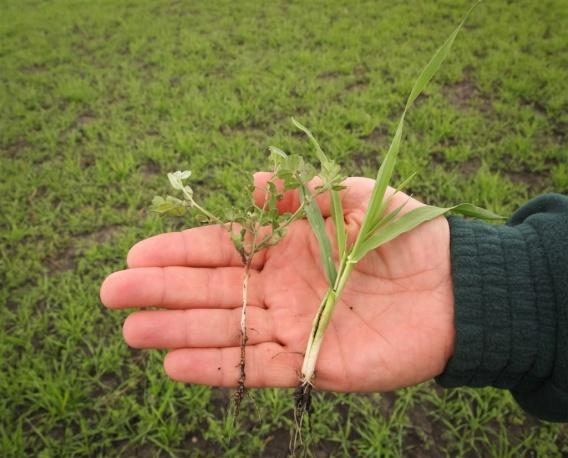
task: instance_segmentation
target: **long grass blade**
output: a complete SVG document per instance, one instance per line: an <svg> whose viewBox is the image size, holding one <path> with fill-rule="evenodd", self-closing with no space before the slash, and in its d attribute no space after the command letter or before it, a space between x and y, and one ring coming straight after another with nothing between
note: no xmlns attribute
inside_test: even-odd
<svg viewBox="0 0 568 458"><path fill-rule="evenodd" d="M490 220L502 220L502 217L490 211L480 208L468 203L464 203L451 207L444 208L432 206L425 206L414 209L388 224L382 226L359 245L356 251L352 252L352 260L356 262L360 260L369 252L424 223L450 212Z"/></svg>
<svg viewBox="0 0 568 458"><path fill-rule="evenodd" d="M370 236L360 244L356 252L352 253L352 260L359 261L369 252L377 248L381 245L390 241L402 234L411 230L423 223L431 220L449 211L449 208L442 208L430 206L425 206L412 210L393 222L389 224Z"/></svg>
<svg viewBox="0 0 568 458"><path fill-rule="evenodd" d="M411 197L409 196L405 201L394 210L384 216L384 217L377 221L376 225L372 227L369 233L373 234L379 230L382 227L386 225L396 218L409 201L410 201Z"/></svg>
<svg viewBox="0 0 568 458"><path fill-rule="evenodd" d="M329 238L325 229L325 222L318 206L306 185L302 184L300 188L300 197L303 204L304 202L306 216L317 239L319 244L321 261L331 286L335 284L337 273L332 254L332 247Z"/></svg>
<svg viewBox="0 0 568 458"><path fill-rule="evenodd" d="M395 191L394 195L395 194L401 191L408 186L408 185L417 174L418 173L414 172L412 174L405 179L396 187Z"/></svg>
<svg viewBox="0 0 568 458"><path fill-rule="evenodd" d="M480 0L470 8L456 28L450 35L443 44L436 52L416 80L411 92L407 100L405 111L409 109L412 104L421 93L440 67L442 63L448 55L456 37L471 13L481 2Z"/></svg>
<svg viewBox="0 0 568 458"><path fill-rule="evenodd" d="M386 156L379 169L376 180L361 230L362 232L370 226L375 224L382 216L383 201L386 190L391 180L401 142L405 114L403 112L396 131Z"/></svg>
<svg viewBox="0 0 568 458"><path fill-rule="evenodd" d="M481 1L480 0L471 7L460 23L436 52L430 61L424 68L415 82L408 98L389 149L379 169L373 191L369 202L369 206L364 218L361 228L360 234L362 238L366 238L369 234L369 229L377 226L377 222L382 218L385 207L384 197L388 185L391 179L400 146L406 113L416 99L422 92L428 83L436 73L447 56L456 37L468 17L473 10ZM359 239L357 239L355 246L359 245Z"/></svg>
<svg viewBox="0 0 568 458"><path fill-rule="evenodd" d="M494 213L488 210L481 208L469 203L464 203L451 207L451 212L465 216L482 219L490 221L500 221L506 219L506 218L500 215Z"/></svg>
<svg viewBox="0 0 568 458"><path fill-rule="evenodd" d="M346 249L346 233L344 220L342 203L337 190L331 189L331 203L332 201L331 211L336 231L336 236L339 254L340 259L342 257ZM309 129L292 117L292 122L295 126L306 134L314 146L316 151L316 155L321 164L323 175L328 175L324 172L328 172L333 168L337 167L337 172L339 169L334 162L329 160L323 151L319 143ZM324 180L330 177L324 176Z"/></svg>
<svg viewBox="0 0 568 458"><path fill-rule="evenodd" d="M347 235L344 218L342 202L338 191L331 190L331 212L335 227L336 232L336 236L338 251L338 255L339 259L342 259L345 253L346 249Z"/></svg>

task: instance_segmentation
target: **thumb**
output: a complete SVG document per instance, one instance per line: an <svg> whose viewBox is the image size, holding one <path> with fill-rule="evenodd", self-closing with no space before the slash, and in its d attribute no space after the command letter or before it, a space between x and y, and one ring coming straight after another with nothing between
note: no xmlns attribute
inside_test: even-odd
<svg viewBox="0 0 568 458"><path fill-rule="evenodd" d="M256 205L261 206L264 204L268 195L268 182L273 181L278 192L282 192L283 188L283 182L278 179L273 179L273 174L270 172L258 172L254 174L254 185L253 198ZM298 189L285 192L282 199L277 202L277 207L280 213L292 213L298 209L300 205L300 197ZM330 216L331 207L329 194L327 192L316 197L316 201L324 217ZM308 188L313 192L315 188L322 185L322 180L318 177L314 177L308 184Z"/></svg>

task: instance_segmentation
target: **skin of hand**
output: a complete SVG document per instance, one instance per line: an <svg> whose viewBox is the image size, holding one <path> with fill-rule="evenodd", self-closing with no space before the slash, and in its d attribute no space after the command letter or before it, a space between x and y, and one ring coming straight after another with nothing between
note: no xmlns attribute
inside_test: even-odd
<svg viewBox="0 0 568 458"><path fill-rule="evenodd" d="M371 252L356 265L340 299L326 333L316 368L315 386L319 389L348 392L386 391L423 382L440 374L452 353L455 332L448 221L440 217L420 226ZM233 387L239 379L239 327L242 297L242 264L226 230L219 226L206 226L175 233L162 234L142 241L133 246L127 257L128 269L111 274L103 283L100 293L103 304L112 309L135 307L143 309L129 315L123 326L124 340L133 348L169 349L164 362L165 371L173 379L188 383ZM283 240L255 256L249 284L248 333L246 364L248 387L296 387L313 318L328 285L320 261L318 244L306 219L291 224ZM341 194L350 241L355 240L375 181L365 178L348 178ZM270 173L255 173L255 201L261 205ZM288 192L278 204L282 212L293 212L299 206L298 193ZM324 194L317 198L329 232L333 236L329 197ZM410 198L398 192L391 202L391 210ZM417 200L409 199L404 211L421 206ZM163 310L142 310L149 306L157 306Z"/></svg>

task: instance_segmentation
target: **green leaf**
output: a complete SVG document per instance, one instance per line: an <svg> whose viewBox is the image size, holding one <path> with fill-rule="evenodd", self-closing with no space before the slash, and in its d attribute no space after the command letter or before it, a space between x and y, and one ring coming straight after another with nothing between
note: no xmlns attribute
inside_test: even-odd
<svg viewBox="0 0 568 458"><path fill-rule="evenodd" d="M398 185L395 190L395 194L399 192L404 189L417 174L416 172L413 172L410 176L406 178L403 182Z"/></svg>
<svg viewBox="0 0 568 458"><path fill-rule="evenodd" d="M387 224L391 221L397 216L410 200L410 195L405 201L405 202L400 205L394 210L386 215L375 223L375 225L369 230L369 234L373 234L382 227Z"/></svg>
<svg viewBox="0 0 568 458"><path fill-rule="evenodd" d="M316 169L309 163L304 161L303 160L298 169L298 174L302 182L306 183L313 179L316 174Z"/></svg>
<svg viewBox="0 0 568 458"><path fill-rule="evenodd" d="M177 190L182 190L184 186L183 181L190 177L192 173L190 172L192 171L175 171L177 172L168 173L168 178L172 187Z"/></svg>
<svg viewBox="0 0 568 458"><path fill-rule="evenodd" d="M315 169L309 164L305 163L301 156L293 154L294 155L289 155L285 158L280 158L280 162L275 175L284 182L284 191L297 188L300 186L301 181L305 178L308 180L312 178L315 173Z"/></svg>
<svg viewBox="0 0 568 458"><path fill-rule="evenodd" d="M329 189L337 188L343 180L344 176L343 178L340 174L341 167L335 162L333 161L329 161L325 164L321 163L321 169L319 175L322 180L324 184L323 187Z"/></svg>
<svg viewBox="0 0 568 458"><path fill-rule="evenodd" d="M398 219L386 224L381 225L376 231L362 242L352 254L352 261L356 262L363 258L367 253L392 240L404 233L410 231L423 223L450 212L457 213L468 216L490 220L501 220L505 218L487 210L480 208L468 203L463 203L452 207L444 208L432 206L425 206L414 209L405 214ZM394 211L398 214L402 206ZM391 219L392 213L384 217Z"/></svg>
<svg viewBox="0 0 568 458"><path fill-rule="evenodd" d="M341 191L348 188L346 186L339 184L337 185L333 185L331 188L332 190L337 191Z"/></svg>
<svg viewBox="0 0 568 458"><path fill-rule="evenodd" d="M321 170L319 175L323 182L324 183L322 187L326 190L331 189L335 186L339 185L343 179L340 175L340 166L334 161L329 159L325 154L317 141L309 129L308 129L292 117L291 120L295 126L306 134L315 147L316 151L316 155L321 165Z"/></svg>
<svg viewBox="0 0 568 458"><path fill-rule="evenodd" d="M332 254L332 250L331 243L327 235L325 228L325 223L323 217L319 208L306 185L302 184L300 187L300 198L302 203L304 203L306 216L317 239L319 244L321 261L331 286L335 284L337 273Z"/></svg>
<svg viewBox="0 0 568 458"><path fill-rule="evenodd" d="M367 235L370 227L376 226L378 222L382 217L384 210L384 196L392 176L396 162L396 158L399 150L404 122L404 113L400 120L394 137L384 160L379 169L376 180L366 213L362 225L360 233L363 237Z"/></svg>
<svg viewBox="0 0 568 458"><path fill-rule="evenodd" d="M424 68L415 82L407 101L405 108L401 116L393 139L378 172L374 188L369 201L369 205L364 217L360 232L357 240L355 244L355 248L366 238L372 233L371 228L377 227L383 215L386 204L384 197L387 188L391 180L400 146L406 113L416 99L422 92L439 68L441 64L447 56L456 37L470 13L481 1L477 1L470 9L456 28L437 51L429 62Z"/></svg>
<svg viewBox="0 0 568 458"><path fill-rule="evenodd" d="M492 221L501 221L506 219L505 217L494 213L488 210L481 208L469 203L463 203L450 208L451 212L470 217L482 219Z"/></svg>
<svg viewBox="0 0 568 458"><path fill-rule="evenodd" d="M287 159L288 157L285 152L278 148L273 146L269 146L270 155L269 158L273 165L275 173L280 169Z"/></svg>
<svg viewBox="0 0 568 458"><path fill-rule="evenodd" d="M331 243L325 230L325 223L320 210L311 195L307 187L303 184L300 189L300 196L305 205L306 216L319 243L322 262L326 271L331 287L335 284L337 274L332 254ZM314 146L316 151L316 155L321 165L320 177L324 183L322 187L326 190L330 190L334 187L339 187L341 179L339 174L340 168L338 164L328 158L315 138L309 129L308 129L292 117L291 119L294 125L306 134ZM336 235L340 256L342 256L346 248L346 232L345 228L342 204L337 190L331 190L332 208L332 215L336 230ZM315 175L310 171L300 174L303 183L305 183ZM304 164L304 168L308 168L308 164Z"/></svg>
<svg viewBox="0 0 568 458"><path fill-rule="evenodd" d="M289 156L284 152L284 151L277 147L273 146L269 146L269 148L270 152L285 159Z"/></svg>
<svg viewBox="0 0 568 458"><path fill-rule="evenodd" d="M186 185L182 187L182 190L183 194L186 199L191 202L192 200L193 202L193 191L191 187Z"/></svg>
<svg viewBox="0 0 568 458"><path fill-rule="evenodd" d="M276 186L273 181L268 181L267 184L267 199L266 203L268 211L270 212L271 210L276 208L278 197L278 192L276 188Z"/></svg>
<svg viewBox="0 0 568 458"><path fill-rule="evenodd" d="M329 160L321 148L319 144L313 135L310 130L309 130L295 119L293 116L291 119L293 124L299 129L303 131L308 137L316 148L316 154L319 160L322 164L330 161Z"/></svg>
<svg viewBox="0 0 568 458"><path fill-rule="evenodd" d="M300 167L303 162L303 158L299 155L295 154L292 154L287 157L285 162L284 163L283 167L287 170L291 171L293 174L297 173Z"/></svg>
<svg viewBox="0 0 568 458"><path fill-rule="evenodd" d="M448 55L457 35L461 29L470 14L481 2L481 0L477 2L470 8L454 31L450 35L443 44L436 52L416 80L407 101L405 111L407 111L412 104L421 93L432 78Z"/></svg>
<svg viewBox="0 0 568 458"><path fill-rule="evenodd" d="M171 196L167 196L166 199L159 196L155 196L152 201L150 211L163 215L172 216L183 216L186 210L186 208L181 200Z"/></svg>
<svg viewBox="0 0 568 458"><path fill-rule="evenodd" d="M335 227L339 258L342 259L345 253L346 249L347 234L345 226L344 216L342 203L339 194L338 190L331 190L331 212Z"/></svg>
<svg viewBox="0 0 568 458"><path fill-rule="evenodd" d="M392 240L400 235L413 229L423 223L442 215L450 210L449 208L442 208L431 206L424 206L412 210L398 219L383 227L373 234L366 238L352 254L352 260L357 262L363 258L367 253Z"/></svg>
<svg viewBox="0 0 568 458"><path fill-rule="evenodd" d="M236 249L239 253L243 253L244 251L243 238L238 234L231 232L230 236L232 242Z"/></svg>
<svg viewBox="0 0 568 458"><path fill-rule="evenodd" d="M410 195L407 200L401 205L392 212L378 219L374 219L374 222L367 232L370 234L372 234L380 227L384 225L397 216L402 209L408 202L410 199ZM400 183L397 187L394 192L391 196L386 202L384 208L387 208L395 195L399 192L416 176L416 171Z"/></svg>

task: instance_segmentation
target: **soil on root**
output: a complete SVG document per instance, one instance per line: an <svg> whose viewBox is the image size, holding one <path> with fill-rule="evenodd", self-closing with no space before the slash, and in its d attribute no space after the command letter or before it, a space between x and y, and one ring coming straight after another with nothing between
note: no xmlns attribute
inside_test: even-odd
<svg viewBox="0 0 568 458"><path fill-rule="evenodd" d="M239 416L241 403L246 394L246 388L245 384L246 380L246 366L245 362L246 352L246 342L248 339L245 332L244 335L241 330L240 360L239 365L240 376L239 376L238 385L233 397L234 405L235 419Z"/></svg>
<svg viewBox="0 0 568 458"><path fill-rule="evenodd" d="M302 445L302 433L304 418L305 415L309 415L312 411L312 392L313 386L309 383L304 382L299 385L294 394L295 405L294 410L294 426L292 430L289 447L289 454L294 457L298 444Z"/></svg>
<svg viewBox="0 0 568 458"><path fill-rule="evenodd" d="M241 403L246 394L246 346L248 339L246 327L248 300L248 282L250 275L252 257L248 258L243 257L244 265L245 263L242 287L242 308L240 328L240 353L238 386L234 395L234 409L235 419L239 417Z"/></svg>

